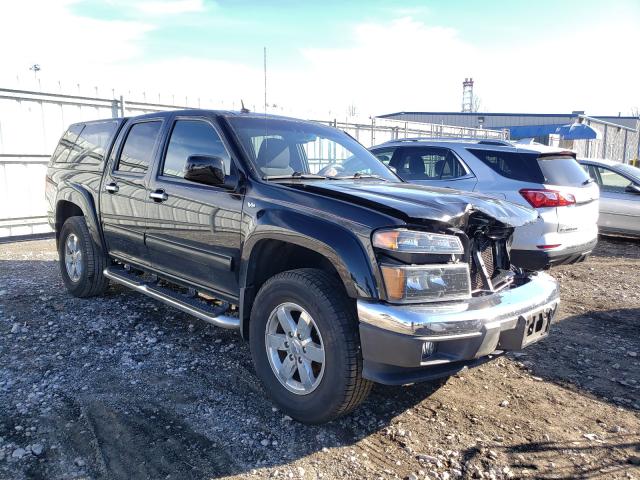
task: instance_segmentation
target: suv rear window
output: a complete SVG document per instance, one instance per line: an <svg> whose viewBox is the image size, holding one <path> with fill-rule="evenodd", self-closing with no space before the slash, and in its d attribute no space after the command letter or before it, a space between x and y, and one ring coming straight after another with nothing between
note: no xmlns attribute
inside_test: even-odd
<svg viewBox="0 0 640 480"><path fill-rule="evenodd" d="M51 163L66 163L72 150L76 147L78 136L84 127L84 124L77 124L71 126L64 134L60 140L58 145L51 159Z"/></svg>
<svg viewBox="0 0 640 480"><path fill-rule="evenodd" d="M538 163L543 174L548 184L566 186L578 186L586 184L590 177L573 157L569 156L555 156L551 157L542 157L538 159Z"/></svg>
<svg viewBox="0 0 640 480"><path fill-rule="evenodd" d="M491 150L468 149L471 153L497 173L507 178L522 181L536 183L567 186L580 186L590 178L573 157L568 155L541 156L535 153L506 152Z"/></svg>
<svg viewBox="0 0 640 480"><path fill-rule="evenodd" d="M109 144L117 129L118 123L116 119L106 121L87 123L81 132L77 141L80 152L73 161L89 165L97 165L101 164Z"/></svg>

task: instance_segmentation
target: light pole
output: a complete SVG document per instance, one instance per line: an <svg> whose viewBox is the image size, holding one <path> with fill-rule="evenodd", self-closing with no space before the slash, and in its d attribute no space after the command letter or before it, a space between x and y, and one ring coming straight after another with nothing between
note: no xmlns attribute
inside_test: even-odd
<svg viewBox="0 0 640 480"><path fill-rule="evenodd" d="M38 77L38 73L41 69L40 65L38 64L33 64L29 69L33 71L34 73L34 78L38 83L39 90L41 90L41 87L40 80Z"/></svg>

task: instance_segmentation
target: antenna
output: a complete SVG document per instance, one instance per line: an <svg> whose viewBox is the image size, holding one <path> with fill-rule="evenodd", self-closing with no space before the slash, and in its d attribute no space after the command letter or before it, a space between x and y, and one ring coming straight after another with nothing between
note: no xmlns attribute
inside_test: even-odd
<svg viewBox="0 0 640 480"><path fill-rule="evenodd" d="M263 47L264 69L264 113L267 114L267 48Z"/></svg>
<svg viewBox="0 0 640 480"><path fill-rule="evenodd" d="M250 110L245 107L242 98L241 100L241 113L250 113Z"/></svg>

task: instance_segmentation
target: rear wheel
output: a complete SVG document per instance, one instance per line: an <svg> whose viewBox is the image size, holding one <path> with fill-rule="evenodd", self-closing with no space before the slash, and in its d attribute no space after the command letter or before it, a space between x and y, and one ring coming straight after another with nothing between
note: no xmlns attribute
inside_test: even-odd
<svg viewBox="0 0 640 480"><path fill-rule="evenodd" d="M322 423L348 413L364 401L371 388L371 383L362 378L362 362L355 310L339 283L323 271L311 269L301 269L281 273L268 280L260 290L255 300L250 322L250 339L251 351L256 371L267 391L282 410L292 417L305 423Z"/></svg>
<svg viewBox="0 0 640 480"><path fill-rule="evenodd" d="M107 257L93 240L90 234L84 217L71 217L65 221L61 230L58 244L60 265L63 281L68 291L76 297L88 297L98 295L104 292L108 286L108 279L102 274L108 263Z"/></svg>

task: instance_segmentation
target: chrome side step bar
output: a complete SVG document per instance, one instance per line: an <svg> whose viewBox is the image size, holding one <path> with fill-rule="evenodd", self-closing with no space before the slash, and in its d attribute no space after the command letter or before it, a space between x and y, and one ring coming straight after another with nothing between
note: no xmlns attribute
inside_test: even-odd
<svg viewBox="0 0 640 480"><path fill-rule="evenodd" d="M240 324L239 319L240 318L224 314L227 308L226 305L218 308L214 308L196 300L155 284L142 281L134 274L130 273L123 268L119 267L108 267L102 273L111 280L169 305L182 311L214 325L228 329L238 329Z"/></svg>

